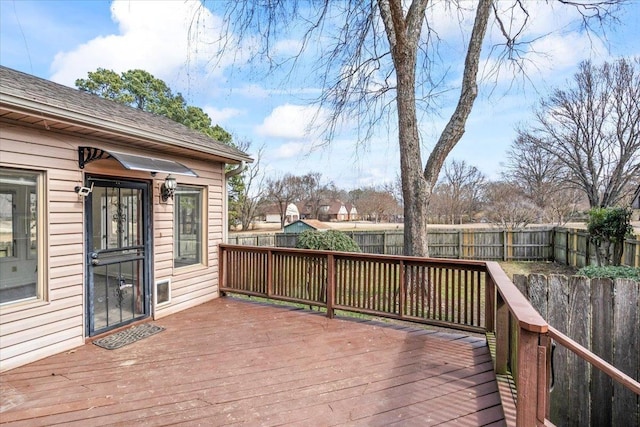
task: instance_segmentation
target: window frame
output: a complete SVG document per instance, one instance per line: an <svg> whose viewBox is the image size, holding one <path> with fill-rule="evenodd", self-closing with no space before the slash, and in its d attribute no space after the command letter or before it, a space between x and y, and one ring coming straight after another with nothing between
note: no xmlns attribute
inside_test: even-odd
<svg viewBox="0 0 640 427"><path fill-rule="evenodd" d="M207 187L185 184L178 184L174 193L173 214L173 255L172 260L174 269L191 269L195 268L206 267L208 258L206 238L208 232L207 215ZM194 258L179 258L181 250L181 236L186 234L181 233L182 226L178 223L183 219L183 213L180 209L180 200L187 195L197 195L197 202L198 206L194 207L194 212L198 215L190 225L196 227L196 233L188 233L196 236L196 254Z"/></svg>
<svg viewBox="0 0 640 427"><path fill-rule="evenodd" d="M13 240L25 240L19 244L14 244L12 256L0 258L0 263L7 265L11 263L35 261L35 295L0 302L0 306L4 309L25 304L38 303L47 303L49 296L47 276L48 267L47 262L48 245L47 222L48 213L47 192L47 172L43 170L31 169L23 169L0 166L0 177L8 179L24 177L35 178L34 188L27 188L20 190L15 186L6 190L0 190L4 193L11 192L16 199L12 204L21 208L12 208L12 218ZM35 234L36 242L35 253L31 245ZM35 220L35 233L31 233L31 227ZM36 211L32 213L32 207L35 202ZM18 193L24 193L22 198Z"/></svg>

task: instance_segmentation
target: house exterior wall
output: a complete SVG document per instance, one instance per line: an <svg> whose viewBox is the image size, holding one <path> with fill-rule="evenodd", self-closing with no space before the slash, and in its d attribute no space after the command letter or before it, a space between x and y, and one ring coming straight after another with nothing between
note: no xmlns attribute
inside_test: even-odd
<svg viewBox="0 0 640 427"><path fill-rule="evenodd" d="M150 181L153 196L151 208L153 244L151 286L163 279L171 279L171 298L169 302L156 307L152 302L152 317L159 318L218 297L218 255L217 246L223 239L223 203L224 167L222 163L167 156L194 170L199 177L176 176L178 183L200 186L204 189L206 233L203 245L206 249L204 264L177 268L173 267L173 202L161 203L160 188L166 174L159 174L155 179L147 172L126 170L113 160L102 160L89 163L82 171L78 165L78 146L89 145L108 150L161 157L161 153L150 153L101 141L75 137L0 122L0 167L40 171L44 173L44 195L42 206L45 216L43 239L38 246L44 251L43 298L0 305L0 372L85 344L86 336L84 206L83 198L74 192L74 187L84 183L85 173Z"/></svg>

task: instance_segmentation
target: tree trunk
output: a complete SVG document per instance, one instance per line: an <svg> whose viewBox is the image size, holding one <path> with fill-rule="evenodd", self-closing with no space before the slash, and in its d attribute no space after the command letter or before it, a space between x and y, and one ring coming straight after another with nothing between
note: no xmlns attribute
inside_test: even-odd
<svg viewBox="0 0 640 427"><path fill-rule="evenodd" d="M417 124L417 117L415 107L415 58L412 64L401 63L396 69L398 80L397 99L400 151L401 176L404 202L404 254L418 256L428 256L427 231L428 204L431 194L422 173L422 162L420 152L420 142Z"/></svg>
<svg viewBox="0 0 640 427"><path fill-rule="evenodd" d="M492 0L480 0L477 7L476 16L466 57L460 98L457 107L430 156L423 173L415 101L415 82L417 46L427 1L414 2L404 17L400 1L378 0L382 17L390 44L397 80L397 97L396 101L398 114L400 161L404 203L404 255L428 256L427 230L428 208L432 192L443 164L447 156L463 135L466 122L477 94L476 79L481 48L492 4Z"/></svg>

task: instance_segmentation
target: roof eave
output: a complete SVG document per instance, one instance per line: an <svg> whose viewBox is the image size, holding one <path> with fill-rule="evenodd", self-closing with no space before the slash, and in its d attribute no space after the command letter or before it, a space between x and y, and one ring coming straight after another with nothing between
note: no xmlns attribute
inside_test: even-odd
<svg viewBox="0 0 640 427"><path fill-rule="evenodd" d="M208 147L191 144L187 141L171 138L161 133L153 132L123 124L97 118L92 116L17 96L3 91L0 95L0 103L3 107L16 112L39 117L43 119L61 121L75 126L98 130L120 136L132 137L140 140L157 142L171 146L195 151L219 157L226 163L235 164L243 162L253 162L252 158L248 156L234 156Z"/></svg>

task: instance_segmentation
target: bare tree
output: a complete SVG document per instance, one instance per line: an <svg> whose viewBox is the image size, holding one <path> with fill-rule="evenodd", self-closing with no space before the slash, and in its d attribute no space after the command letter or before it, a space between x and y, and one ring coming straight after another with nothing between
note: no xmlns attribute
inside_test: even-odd
<svg viewBox="0 0 640 427"><path fill-rule="evenodd" d="M258 151L253 162L245 171L242 175L244 185L241 192L238 205L240 211L238 216L241 227L243 231L250 229L253 220L256 214L258 204L265 194L264 181L264 176L261 170L261 161L264 150L264 145ZM246 148L250 147L249 143Z"/></svg>
<svg viewBox="0 0 640 427"><path fill-rule="evenodd" d="M442 79L436 72L438 36L426 14L430 0L406 0L330 1L267 0L262 2L231 0L225 2L208 2L212 8L222 5L224 12L225 37L221 44L227 51L238 48L243 40L251 39L256 57L272 67L280 67L283 63L298 64L303 52L312 51L316 56L314 71L318 72L323 94L319 100L321 106L329 107L332 112L326 127L329 141L344 118L358 118L362 128L361 139L365 142L385 114L397 115L397 122L404 209L404 253L410 255L428 255L427 236L427 218L430 197L445 159L464 134L466 122L478 92L477 77L481 49L491 13L505 39L504 58L516 61L520 39L529 17L524 1L516 0L508 8L491 0L477 1L473 23L461 28L468 41L460 83L460 93L457 105L424 164L421 155L421 144L418 125L418 102L428 109L430 95L442 89ZM577 7L587 24L592 18L602 21L616 4L615 0L590 0L579 2L563 0L563 4ZM278 36L292 29L303 32L299 52L289 61L282 60L276 53ZM454 2L449 6L461 13L464 9L462 3Z"/></svg>
<svg viewBox="0 0 640 427"><path fill-rule="evenodd" d="M300 178L290 174L286 174L280 178L271 178L267 179L265 189L265 196L266 200L274 204L278 210L280 218L280 225L282 229L285 225L287 208L290 204L299 201L301 197L301 191Z"/></svg>
<svg viewBox="0 0 640 427"><path fill-rule="evenodd" d="M519 187L521 192L534 204L541 216L539 221L561 224L567 221L572 215L578 211L584 201L583 192L566 179L567 172L558 158L541 148L541 143L528 133L519 130L518 136L507 152L506 170L502 174L503 180Z"/></svg>
<svg viewBox="0 0 640 427"><path fill-rule="evenodd" d="M464 161L458 161L454 160L444 166L444 176L434 190L433 197L440 199L438 204L442 210L442 214L450 224L463 223L465 218L470 219L480 210L481 198L481 189L485 182L485 176L474 166L469 165Z"/></svg>
<svg viewBox="0 0 640 427"><path fill-rule="evenodd" d="M360 216L375 222L387 221L398 213L399 206L396 200L390 192L384 188L369 187L358 190L359 198L354 202Z"/></svg>
<svg viewBox="0 0 640 427"><path fill-rule="evenodd" d="M304 205L306 212L311 215L311 218L317 219L322 205L338 198L338 191L334 183L330 182L326 184L322 184L322 174L318 172L311 172L299 178L301 187L300 192L301 201Z"/></svg>
<svg viewBox="0 0 640 427"><path fill-rule="evenodd" d="M487 207L485 214L488 220L493 223L505 228L512 229L523 227L534 221L539 214L536 207L522 191L520 187L508 182L502 181L500 182L492 182L486 185L484 196Z"/></svg>
<svg viewBox="0 0 640 427"><path fill-rule="evenodd" d="M527 130L520 132L520 138L526 139L538 152L549 156L551 161L561 165L566 183L585 192L591 207L615 206L618 202L634 189L633 184L640 173L640 57L632 60L621 59L612 64L606 62L598 67L588 61L583 62L569 87L564 89L557 89L547 98L541 101L534 124Z"/></svg>

